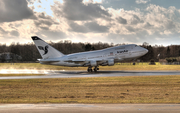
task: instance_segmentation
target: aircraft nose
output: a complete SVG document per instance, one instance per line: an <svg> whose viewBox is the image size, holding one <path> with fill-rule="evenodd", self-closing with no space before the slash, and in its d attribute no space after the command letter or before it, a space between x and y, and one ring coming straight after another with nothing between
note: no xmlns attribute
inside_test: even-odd
<svg viewBox="0 0 180 113"><path fill-rule="evenodd" d="M148 53L148 50L144 48L144 54Z"/></svg>
<svg viewBox="0 0 180 113"><path fill-rule="evenodd" d="M148 51L146 48L145 48L141 47L142 54L144 55L149 52Z"/></svg>
<svg viewBox="0 0 180 113"><path fill-rule="evenodd" d="M147 51L149 50L145 49L145 54L149 52Z"/></svg>

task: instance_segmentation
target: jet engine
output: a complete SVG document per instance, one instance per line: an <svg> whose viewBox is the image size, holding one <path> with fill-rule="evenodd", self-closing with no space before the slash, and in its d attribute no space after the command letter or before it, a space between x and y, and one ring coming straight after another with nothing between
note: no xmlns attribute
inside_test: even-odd
<svg viewBox="0 0 180 113"><path fill-rule="evenodd" d="M106 65L110 66L114 65L114 59L109 59L109 60L101 64L103 66L108 66Z"/></svg>
<svg viewBox="0 0 180 113"><path fill-rule="evenodd" d="M93 66L97 66L97 62L95 61L90 61L90 65Z"/></svg>
<svg viewBox="0 0 180 113"><path fill-rule="evenodd" d="M114 65L114 59L109 59L108 62L109 67L110 66Z"/></svg>

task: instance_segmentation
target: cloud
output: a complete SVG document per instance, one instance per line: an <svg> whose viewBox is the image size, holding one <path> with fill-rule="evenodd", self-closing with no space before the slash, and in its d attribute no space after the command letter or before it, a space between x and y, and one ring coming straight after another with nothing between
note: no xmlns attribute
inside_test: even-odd
<svg viewBox="0 0 180 113"><path fill-rule="evenodd" d="M176 27L175 23L171 20L168 20L165 24L165 28L168 29L172 29L176 28Z"/></svg>
<svg viewBox="0 0 180 113"><path fill-rule="evenodd" d="M0 27L0 30L1 34L7 34L7 33L4 29Z"/></svg>
<svg viewBox="0 0 180 113"><path fill-rule="evenodd" d="M13 36L17 36L18 37L19 36L19 32L13 30L12 32L11 30L10 34Z"/></svg>
<svg viewBox="0 0 180 113"><path fill-rule="evenodd" d="M176 40L180 40L178 35L180 30L180 22L178 21L180 16L180 11L174 7L165 8L157 5L151 4L144 8L145 9L127 10L121 9L120 11L118 10L111 10L112 14L113 15L120 16L127 20L127 24L123 24L116 22L112 21L114 22L113 26L112 23L110 27L110 32L107 34L113 34L113 42L117 42L122 41L130 43L135 43L140 44L144 43L142 41L147 42L151 44L159 43L160 44L168 44L168 41L172 43L169 44L176 43L175 39ZM171 37L173 39L170 41Z"/></svg>
<svg viewBox="0 0 180 113"><path fill-rule="evenodd" d="M143 28L147 28L148 29L152 27L154 27L148 22L146 22L143 27Z"/></svg>
<svg viewBox="0 0 180 113"><path fill-rule="evenodd" d="M139 4L145 4L150 1L152 0L136 0L136 3Z"/></svg>
<svg viewBox="0 0 180 113"><path fill-rule="evenodd" d="M135 25L139 23L143 23L143 19L142 21L138 16L133 14L131 20L131 24Z"/></svg>
<svg viewBox="0 0 180 113"><path fill-rule="evenodd" d="M64 32L60 31L56 31L46 30L42 30L36 33L36 35L40 37L43 37L44 40L52 40L56 41L61 40L67 38L67 36Z"/></svg>
<svg viewBox="0 0 180 113"><path fill-rule="evenodd" d="M121 17L118 17L117 20L120 24L127 24L127 20Z"/></svg>
<svg viewBox="0 0 180 113"><path fill-rule="evenodd" d="M46 40L54 40L58 41L64 39L72 40L78 42L91 42L104 41L116 43L133 43L142 44L143 42L154 43L167 43L167 41L174 42L169 39L178 40L179 39L180 27L180 23L179 19L180 15L180 10L173 6L166 8L158 5L152 4L153 0L148 4L151 0L136 0L136 2L126 1L128 0L116 1L108 1L117 5L116 9L113 5L110 7L104 7L103 0L102 3L99 3L91 1L85 2L82 0L66 0L62 3L58 1L50 5L53 14L49 16L46 12L40 12L32 11L33 7L28 8L26 0L17 0L17 3L13 1L7 0L2 0L0 3L0 8L3 12L0 16L0 38L4 40L6 39L2 37L9 37L9 41L23 41L30 40L30 35L37 35L42 38ZM132 7L128 9L121 7L125 4ZM33 0L31 0L27 3L33 5ZM37 18L30 19L34 16ZM14 6L10 3L15 3ZM1 15L5 15L4 17Z"/></svg>
<svg viewBox="0 0 180 113"><path fill-rule="evenodd" d="M34 21L36 26L39 26L43 24L49 26L50 26L54 23L52 21L48 20L36 20Z"/></svg>
<svg viewBox="0 0 180 113"><path fill-rule="evenodd" d="M28 9L27 2L26 0L1 0L0 3L0 12L1 10L0 18L0 22L10 22L19 20L31 18L35 18L35 17L31 9L29 7Z"/></svg>
<svg viewBox="0 0 180 113"><path fill-rule="evenodd" d="M88 30L84 25L80 25L76 23L72 22L68 25L70 25L70 27L69 31L71 31L83 33L87 33L88 31Z"/></svg>
<svg viewBox="0 0 180 113"><path fill-rule="evenodd" d="M49 30L50 26L54 23L52 21L48 20L35 20L34 23L35 24L37 28L41 28L44 29Z"/></svg>
<svg viewBox="0 0 180 113"><path fill-rule="evenodd" d="M56 22L55 21L52 17L51 17L47 15L46 15L43 13L39 13L35 15L38 17L38 18L34 20L34 22L35 26L44 30L49 30L50 27L54 24L60 24Z"/></svg>
<svg viewBox="0 0 180 113"><path fill-rule="evenodd" d="M178 20L179 20L180 13L178 12L179 10L175 8L171 7L168 8L168 9L155 5L151 5L153 4L149 5L145 10L149 12L145 15L145 18L146 22L149 22L149 24L153 25L154 29L155 30L161 32L163 35L163 32L168 31L172 32L171 33L175 32L179 32L180 24Z"/></svg>
<svg viewBox="0 0 180 113"><path fill-rule="evenodd" d="M85 25L89 30L90 32L94 32L99 33L108 32L108 28L109 30L108 26L102 26L95 22L88 22L90 23L86 23Z"/></svg>
<svg viewBox="0 0 180 113"><path fill-rule="evenodd" d="M61 13L62 13L64 17L68 19L68 20L79 21L91 20L97 18L105 18L111 15L108 12L108 10L102 8L102 6L98 3L88 2L87 4L83 3L83 0L65 0L62 6L59 2L59 7L55 9L57 11L55 11L56 13L54 14Z"/></svg>
<svg viewBox="0 0 180 113"><path fill-rule="evenodd" d="M136 30L136 29L130 26L127 26L126 29L130 32L135 32Z"/></svg>
<svg viewBox="0 0 180 113"><path fill-rule="evenodd" d="M51 17L42 12L43 13L38 13L37 16L38 18L43 19L51 19Z"/></svg>
<svg viewBox="0 0 180 113"><path fill-rule="evenodd" d="M82 33L93 33L91 32L96 33L101 33L108 32L109 28L106 26L99 25L97 22L88 22L83 25L80 25L76 23L72 22L70 25L71 29L69 30L72 31Z"/></svg>

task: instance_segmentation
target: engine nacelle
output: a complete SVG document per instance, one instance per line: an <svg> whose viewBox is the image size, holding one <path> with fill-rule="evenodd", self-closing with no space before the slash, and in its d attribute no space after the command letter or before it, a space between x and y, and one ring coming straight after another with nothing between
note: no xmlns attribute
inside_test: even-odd
<svg viewBox="0 0 180 113"><path fill-rule="evenodd" d="M95 61L90 61L90 65L93 66L97 66L97 62Z"/></svg>
<svg viewBox="0 0 180 113"><path fill-rule="evenodd" d="M101 64L101 66L108 66L106 65L110 66L113 66L114 64L114 59L109 59L108 61Z"/></svg>
<svg viewBox="0 0 180 113"><path fill-rule="evenodd" d="M114 59L109 59L107 63L108 63L109 66L113 66L114 64Z"/></svg>
<svg viewBox="0 0 180 113"><path fill-rule="evenodd" d="M108 64L109 63L105 62L100 65L102 66L107 66Z"/></svg>

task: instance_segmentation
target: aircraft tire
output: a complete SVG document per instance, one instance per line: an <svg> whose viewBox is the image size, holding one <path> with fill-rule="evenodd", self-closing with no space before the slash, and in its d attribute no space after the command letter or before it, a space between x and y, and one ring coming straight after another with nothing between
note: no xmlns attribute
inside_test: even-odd
<svg viewBox="0 0 180 113"><path fill-rule="evenodd" d="M97 69L94 69L94 72L97 72Z"/></svg>
<svg viewBox="0 0 180 113"><path fill-rule="evenodd" d="M87 70L88 72L92 72L94 71L90 68L88 68Z"/></svg>
<svg viewBox="0 0 180 113"><path fill-rule="evenodd" d="M91 70L90 68L90 72L93 72L92 68Z"/></svg>
<svg viewBox="0 0 180 113"><path fill-rule="evenodd" d="M90 69L88 67L87 71L90 72Z"/></svg>

